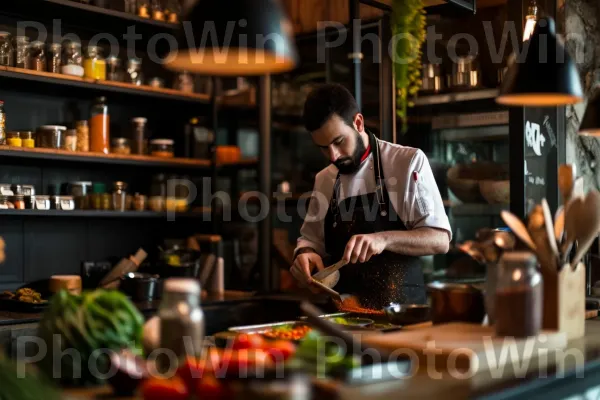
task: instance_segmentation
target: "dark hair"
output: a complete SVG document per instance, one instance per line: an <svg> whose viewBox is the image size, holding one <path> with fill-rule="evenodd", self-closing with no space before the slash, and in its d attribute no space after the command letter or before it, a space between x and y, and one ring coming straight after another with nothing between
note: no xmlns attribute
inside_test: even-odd
<svg viewBox="0 0 600 400"><path fill-rule="evenodd" d="M360 112L356 101L352 94L343 86L339 84L325 84L313 90L308 96L304 106L304 111L303 118L305 127L309 132L313 132L323 126L329 119L334 114L338 115L347 125L352 127L355 115Z"/></svg>

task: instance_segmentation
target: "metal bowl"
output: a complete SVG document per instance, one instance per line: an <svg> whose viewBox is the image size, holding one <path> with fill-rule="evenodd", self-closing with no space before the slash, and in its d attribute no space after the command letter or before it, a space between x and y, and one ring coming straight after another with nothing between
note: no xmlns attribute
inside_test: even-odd
<svg viewBox="0 0 600 400"><path fill-rule="evenodd" d="M430 309L429 305L423 304L405 304L391 303L387 306L383 308L390 323L397 325L407 325L421 323L429 320Z"/></svg>

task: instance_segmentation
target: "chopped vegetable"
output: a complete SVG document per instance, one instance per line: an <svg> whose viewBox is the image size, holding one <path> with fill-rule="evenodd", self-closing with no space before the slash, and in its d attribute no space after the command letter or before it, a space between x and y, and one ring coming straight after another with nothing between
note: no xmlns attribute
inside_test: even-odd
<svg viewBox="0 0 600 400"><path fill-rule="evenodd" d="M338 368L351 369L360 366L360 358L351 354L347 354L346 350L333 341L326 337L322 336L316 331L311 331L300 343L294 357L291 361L294 365L302 366L307 371L319 376L326 376Z"/></svg>
<svg viewBox="0 0 600 400"><path fill-rule="evenodd" d="M152 378L146 381L142 384L141 391L144 400L162 400L166 399L173 400L185 400L189 398L189 391L181 378L176 376L170 379L156 378Z"/></svg>
<svg viewBox="0 0 600 400"><path fill-rule="evenodd" d="M306 334L311 331L311 327L307 325L285 325L281 327L276 327L270 330L261 333L268 338L290 340L300 340L305 337Z"/></svg>

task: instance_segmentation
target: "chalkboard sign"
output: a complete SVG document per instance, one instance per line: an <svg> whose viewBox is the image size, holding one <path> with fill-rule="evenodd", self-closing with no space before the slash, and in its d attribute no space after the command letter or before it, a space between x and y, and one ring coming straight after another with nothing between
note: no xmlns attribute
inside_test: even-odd
<svg viewBox="0 0 600 400"><path fill-rule="evenodd" d="M547 108L524 108L524 129L525 151L524 161L526 214L528 214L535 205L540 203L542 199L546 198L553 212L558 206L558 191L557 180L559 160L558 149L562 141L560 137L562 130L559 125L559 108L555 107Z"/></svg>

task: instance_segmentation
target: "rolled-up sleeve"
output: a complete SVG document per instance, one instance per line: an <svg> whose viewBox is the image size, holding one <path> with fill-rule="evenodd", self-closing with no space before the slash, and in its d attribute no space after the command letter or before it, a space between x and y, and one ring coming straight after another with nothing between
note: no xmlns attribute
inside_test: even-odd
<svg viewBox="0 0 600 400"><path fill-rule="evenodd" d="M444 207L443 200L434 177L431 167L426 155L421 150L417 150L414 155L409 165L408 170L405 170L406 187L404 199L404 210L405 223L408 229L415 229L423 227L430 227L445 230L448 234L450 241L452 238L452 230Z"/></svg>

